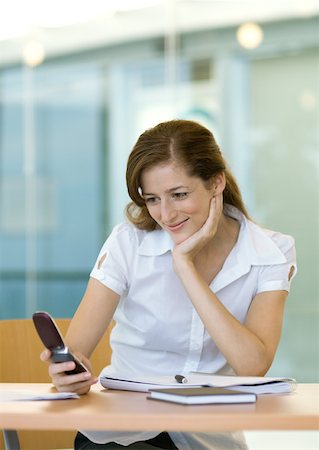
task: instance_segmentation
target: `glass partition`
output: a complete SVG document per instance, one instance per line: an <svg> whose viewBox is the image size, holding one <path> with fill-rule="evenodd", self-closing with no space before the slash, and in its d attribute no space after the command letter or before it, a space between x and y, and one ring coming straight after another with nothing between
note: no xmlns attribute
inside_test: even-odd
<svg viewBox="0 0 319 450"><path fill-rule="evenodd" d="M0 319L30 316L34 309L46 309L56 316L71 316L80 300L97 253L112 226L124 219L123 209L128 199L125 184L126 159L137 136L147 127L174 117L188 118L200 121L214 132L238 180L251 215L259 224L295 236L299 270L287 303L283 337L271 373L292 375L301 381L315 381L318 376L318 257L319 253L318 230L318 78L318 17L301 18L263 23L264 41L260 48L249 50L241 48L236 39L237 26L226 24L211 28L186 30L179 24L176 12L172 27L159 33L119 44L111 44L49 59L33 70L20 65L0 65Z"/></svg>
<svg viewBox="0 0 319 450"><path fill-rule="evenodd" d="M48 309L57 316L70 315L74 312L88 279L88 272L94 261L101 236L102 187L103 141L101 114L100 76L95 66L78 66L42 67L34 71L28 68L3 70L0 75L1 109L0 197L1 201L0 233L0 318L30 316L35 309Z"/></svg>

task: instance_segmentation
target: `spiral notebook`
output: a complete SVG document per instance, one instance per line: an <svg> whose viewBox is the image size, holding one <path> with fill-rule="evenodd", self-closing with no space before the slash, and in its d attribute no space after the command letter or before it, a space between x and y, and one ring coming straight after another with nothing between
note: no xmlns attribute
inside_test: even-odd
<svg viewBox="0 0 319 450"><path fill-rule="evenodd" d="M147 392L151 389L169 388L202 387L204 386L226 388L246 392L250 392L256 394L289 393L295 390L297 385L296 380L292 378L278 377L257 377L225 376L195 372L184 374L187 379L187 384L180 384L175 380L174 376L117 376L113 375L109 376L101 374L100 381L102 386L109 389L126 390L143 392Z"/></svg>

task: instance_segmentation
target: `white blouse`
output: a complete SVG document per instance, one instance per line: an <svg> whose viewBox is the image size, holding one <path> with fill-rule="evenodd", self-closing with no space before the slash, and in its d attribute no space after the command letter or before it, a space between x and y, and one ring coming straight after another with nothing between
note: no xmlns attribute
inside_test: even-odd
<svg viewBox="0 0 319 450"><path fill-rule="evenodd" d="M127 222L116 226L102 248L90 276L95 278L121 296L114 318L116 324L111 334L112 360L110 365L103 370L104 375L171 375L192 371L231 374L232 370L208 333L186 293L180 280L173 270L171 249L175 246L168 233L163 230L148 232L140 230ZM289 291L291 280L296 272L296 263L294 239L287 235L264 229L246 219L244 215L231 205L225 205L224 212L240 222L240 230L237 242L227 258L221 271L217 274L210 287L224 305L241 323L245 321L250 304L256 294L266 291L277 290ZM239 448L246 448L244 441L241 445L238 434L222 433L175 433L169 433L178 449L208 450L224 448L221 443L231 448L231 441ZM143 439L148 439L157 435L159 431L152 432L131 433L99 432L81 432L94 441L100 443L114 441L124 445ZM106 253L106 257L99 268L99 261Z"/></svg>

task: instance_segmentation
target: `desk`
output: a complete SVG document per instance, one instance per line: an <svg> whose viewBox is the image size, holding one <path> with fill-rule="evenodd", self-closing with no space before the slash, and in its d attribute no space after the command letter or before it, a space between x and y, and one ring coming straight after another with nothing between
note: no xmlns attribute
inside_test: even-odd
<svg viewBox="0 0 319 450"><path fill-rule="evenodd" d="M87 429L102 430L106 429L127 431L148 430L184 431L205 432L245 430L319 430L319 384L299 384L296 391L290 394L272 395L264 395L258 397L256 404L248 404L187 406L165 402L146 400L146 393L106 390L95 384L89 394L75 400L44 401L0 403L0 429L10 430L25 429L38 430L45 429L68 430ZM48 392L52 389L50 384L30 384L0 383L0 393L4 390L25 390L37 392Z"/></svg>

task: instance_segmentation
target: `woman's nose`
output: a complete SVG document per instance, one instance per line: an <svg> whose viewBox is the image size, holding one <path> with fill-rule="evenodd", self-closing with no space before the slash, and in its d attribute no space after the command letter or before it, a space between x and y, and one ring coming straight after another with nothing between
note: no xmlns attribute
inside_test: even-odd
<svg viewBox="0 0 319 450"><path fill-rule="evenodd" d="M162 222L168 223L172 221L176 216L177 213L174 205L171 201L167 200L161 202L161 218Z"/></svg>

